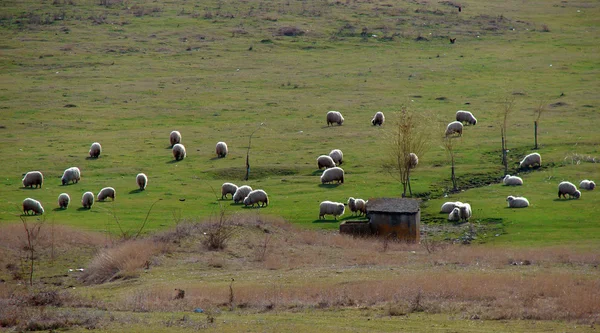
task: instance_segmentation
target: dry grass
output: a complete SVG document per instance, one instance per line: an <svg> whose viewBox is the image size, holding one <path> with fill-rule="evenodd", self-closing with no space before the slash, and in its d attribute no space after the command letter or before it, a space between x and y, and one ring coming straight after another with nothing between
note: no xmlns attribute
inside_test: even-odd
<svg viewBox="0 0 600 333"><path fill-rule="evenodd" d="M42 225L36 239L37 244L39 248L49 248L53 246L57 249L67 249L82 246L100 246L106 244L107 240L102 234L77 230L67 226L61 225L54 225L46 223ZM0 247L12 250L22 250L27 244L27 236L24 228L22 224L9 224L0 226Z"/></svg>

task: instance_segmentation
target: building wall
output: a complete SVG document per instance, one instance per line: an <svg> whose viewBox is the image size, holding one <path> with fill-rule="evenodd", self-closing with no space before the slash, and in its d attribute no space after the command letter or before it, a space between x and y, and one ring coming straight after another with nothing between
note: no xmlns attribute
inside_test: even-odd
<svg viewBox="0 0 600 333"><path fill-rule="evenodd" d="M382 236L392 235L396 237L397 239L409 242L420 242L420 211L414 214L392 213L388 214L380 213L370 213L370 221L377 233Z"/></svg>

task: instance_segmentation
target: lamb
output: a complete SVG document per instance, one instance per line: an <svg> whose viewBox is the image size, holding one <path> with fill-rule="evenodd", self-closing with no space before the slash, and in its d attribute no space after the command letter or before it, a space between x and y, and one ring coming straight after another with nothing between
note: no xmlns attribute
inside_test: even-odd
<svg viewBox="0 0 600 333"><path fill-rule="evenodd" d="M326 169L320 177L322 184L329 183L334 182L332 181L337 181L338 185L340 182L344 184L344 170L338 167L334 167L332 168Z"/></svg>
<svg viewBox="0 0 600 333"><path fill-rule="evenodd" d="M243 201L253 189L250 186L244 185L238 188L233 195L232 199L236 204Z"/></svg>
<svg viewBox="0 0 600 333"><path fill-rule="evenodd" d="M476 125L477 121L477 120L473 115L471 112L462 110L460 110L456 112L456 121L458 121L462 123L466 123L472 125Z"/></svg>
<svg viewBox="0 0 600 333"><path fill-rule="evenodd" d="M61 209L67 209L68 206L70 202L70 196L66 193L61 193L58 197L58 204Z"/></svg>
<svg viewBox="0 0 600 333"><path fill-rule="evenodd" d="M348 207L352 213L354 215L357 211L355 200L355 198L351 197L349 197L347 204Z"/></svg>
<svg viewBox="0 0 600 333"><path fill-rule="evenodd" d="M148 180L147 176L143 173L139 173L136 177L136 182L140 190L141 191L145 190Z"/></svg>
<svg viewBox="0 0 600 333"><path fill-rule="evenodd" d="M581 197L581 192L577 189L575 185L567 181L564 181L559 184L558 189L558 195L559 199L562 195L565 199L566 198L567 193L571 199L573 197L577 199Z"/></svg>
<svg viewBox="0 0 600 333"><path fill-rule="evenodd" d="M176 161L183 160L186 156L186 152L185 147L181 144L175 144L172 149L172 152L174 157Z"/></svg>
<svg viewBox="0 0 600 333"><path fill-rule="evenodd" d="M23 179L22 180L23 187L29 187L33 188L34 185L36 187L34 188L42 187L43 181L43 174L39 171L30 171L25 174Z"/></svg>
<svg viewBox="0 0 600 333"><path fill-rule="evenodd" d="M175 144L179 144L181 141L181 135L179 131L178 131L175 130L170 133L170 143L172 148Z"/></svg>
<svg viewBox="0 0 600 333"><path fill-rule="evenodd" d="M523 179L517 176L512 176L507 174L503 180L503 184L508 186L515 185L523 185Z"/></svg>
<svg viewBox="0 0 600 333"><path fill-rule="evenodd" d="M463 124L462 123L458 121L455 121L448 124L447 127L445 134L446 137L448 137L453 134L457 133L459 135L457 136L462 136L463 126Z"/></svg>
<svg viewBox="0 0 600 333"><path fill-rule="evenodd" d="M440 212L443 213L448 213L452 212L453 209L463 204L462 202L458 201L454 202L447 202L442 205L441 208Z"/></svg>
<svg viewBox="0 0 600 333"><path fill-rule="evenodd" d="M330 157L332 158L336 165L341 165L343 162L343 152L339 149L333 149L329 154Z"/></svg>
<svg viewBox="0 0 600 333"><path fill-rule="evenodd" d="M81 173L78 167L70 167L64 171L63 175L61 179L62 185L66 185L70 182L77 183L80 179L81 177Z"/></svg>
<svg viewBox="0 0 600 333"><path fill-rule="evenodd" d="M536 165L541 166L541 155L538 153L533 153L524 157L522 161L521 161L519 165L519 169L523 169L525 167L533 167Z"/></svg>
<svg viewBox="0 0 600 333"><path fill-rule="evenodd" d="M361 199L355 199L355 203L356 209L359 213L359 217L361 215L366 215L366 204L365 200Z"/></svg>
<svg viewBox="0 0 600 333"><path fill-rule="evenodd" d="M226 156L228 153L228 148L226 143L224 142L218 142L216 145L216 153L217 157L221 158Z"/></svg>
<svg viewBox="0 0 600 333"><path fill-rule="evenodd" d="M344 214L345 207L343 203L327 201L324 201L320 203L320 208L319 219L325 219L325 215L333 215L335 220L337 220L337 216L340 216Z"/></svg>
<svg viewBox="0 0 600 333"><path fill-rule="evenodd" d="M23 212L25 215L29 215L29 211L33 211L33 215L41 215L45 212L40 202L34 199L30 198L25 198L27 199L24 199L22 204Z"/></svg>
<svg viewBox="0 0 600 333"><path fill-rule="evenodd" d="M529 206L529 201L524 197L520 197L508 196L506 200L508 203L508 207L511 208L524 208Z"/></svg>
<svg viewBox="0 0 600 333"><path fill-rule="evenodd" d="M113 200L114 202L116 193L114 188L110 187L106 187L102 189L101 190L97 196L98 201L103 201L107 198L109 197L112 198L112 202Z"/></svg>
<svg viewBox="0 0 600 333"><path fill-rule="evenodd" d="M336 166L336 165L334 161L330 156L326 155L320 155L317 159L318 168L320 169L323 167L327 169L328 168L332 168Z"/></svg>
<svg viewBox="0 0 600 333"><path fill-rule="evenodd" d="M251 191L244 199L243 202L245 206L251 205L253 208L255 203L261 207L268 206L269 201L267 193L264 190L260 189L259 189Z"/></svg>
<svg viewBox="0 0 600 333"><path fill-rule="evenodd" d="M371 122L373 126L382 126L385 120L384 114L380 111L376 113L372 119Z"/></svg>
<svg viewBox="0 0 600 333"><path fill-rule="evenodd" d="M96 142L94 142L91 146L89 152L89 156L92 158L97 158L99 157L102 150L100 143Z"/></svg>
<svg viewBox="0 0 600 333"><path fill-rule="evenodd" d="M227 198L227 194L231 194L232 198L238 189L238 186L232 183L229 183L227 182L222 184L221 191L222 195L222 199L226 199Z"/></svg>
<svg viewBox="0 0 600 333"><path fill-rule="evenodd" d="M94 203L94 195L92 192L88 191L89 192L85 192L82 196L82 204L83 208L91 209L91 208Z"/></svg>
<svg viewBox="0 0 600 333"><path fill-rule="evenodd" d="M581 181L579 187L580 189L593 190L595 187L595 183L592 181L586 179Z"/></svg>
<svg viewBox="0 0 600 333"><path fill-rule="evenodd" d="M333 125L335 123L339 124L337 125L342 125L344 121L344 119L341 113L337 111L328 111L327 116L327 125L330 126L330 124Z"/></svg>
<svg viewBox="0 0 600 333"><path fill-rule="evenodd" d="M414 169L418 164L418 156L416 154L412 153L410 153L409 156L409 169Z"/></svg>

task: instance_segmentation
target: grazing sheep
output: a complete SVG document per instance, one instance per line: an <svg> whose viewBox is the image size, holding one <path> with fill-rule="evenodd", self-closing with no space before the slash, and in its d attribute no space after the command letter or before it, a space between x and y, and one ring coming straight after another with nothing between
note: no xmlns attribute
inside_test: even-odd
<svg viewBox="0 0 600 333"><path fill-rule="evenodd" d="M228 148L226 143L224 142L218 142L216 145L216 155L220 158L225 157L228 153Z"/></svg>
<svg viewBox="0 0 600 333"><path fill-rule="evenodd" d="M324 184L326 183L330 183L334 181L337 181L337 183L344 183L344 170L338 167L333 167L335 168L330 168L325 170L321 176L320 178L322 183Z"/></svg>
<svg viewBox="0 0 600 333"><path fill-rule="evenodd" d="M174 157L176 161L183 160L186 156L186 151L185 147L181 144L175 144L172 149L172 152Z"/></svg>
<svg viewBox="0 0 600 333"><path fill-rule="evenodd" d="M339 149L333 149L329 154L330 157L332 158L336 165L341 165L343 162L343 152Z"/></svg>
<svg viewBox="0 0 600 333"><path fill-rule="evenodd" d="M330 126L330 124L333 125L335 123L339 124L337 125L342 125L344 121L344 119L341 113L337 111L328 111L327 116L327 125Z"/></svg>
<svg viewBox="0 0 600 333"><path fill-rule="evenodd" d="M449 221L451 221L456 222L460 220L460 209L457 207L456 207L449 213L448 220Z"/></svg>
<svg viewBox="0 0 600 333"><path fill-rule="evenodd" d="M454 122L449 123L446 130L445 135L447 137L453 134L457 133L459 135L457 136L462 136L463 126L463 124L462 123L458 121L454 121Z"/></svg>
<svg viewBox="0 0 600 333"><path fill-rule="evenodd" d="M462 202L458 201L454 202L447 202L442 205L441 208L440 212L443 213L448 213L452 212L453 209L463 204Z"/></svg>
<svg viewBox="0 0 600 333"><path fill-rule="evenodd" d="M181 142L181 135L179 131L178 131L175 130L170 133L170 143L172 148L175 144L177 144Z"/></svg>
<svg viewBox="0 0 600 333"><path fill-rule="evenodd" d="M349 197L347 204L348 208L349 208L353 215L357 212L357 206L356 208L355 198L351 197Z"/></svg>
<svg viewBox="0 0 600 333"><path fill-rule="evenodd" d="M91 208L94 203L94 195L93 193L88 191L89 192L85 192L82 196L82 204L83 208L91 209Z"/></svg>
<svg viewBox="0 0 600 333"><path fill-rule="evenodd" d="M372 119L371 122L373 126L382 126L385 120L384 114L381 112L377 112Z"/></svg>
<svg viewBox="0 0 600 333"><path fill-rule="evenodd" d="M243 201L253 189L250 186L244 185L239 187L238 188L233 195L232 199L236 204Z"/></svg>
<svg viewBox="0 0 600 333"><path fill-rule="evenodd" d="M58 197L58 204L61 209L67 209L68 206L70 202L70 196L66 193L61 193Z"/></svg>
<svg viewBox="0 0 600 333"><path fill-rule="evenodd" d="M30 198L26 198L25 200L24 198L22 205L24 214L29 216L29 211L32 211L34 215L40 215L44 213L44 210L40 202L34 199Z"/></svg>
<svg viewBox="0 0 600 333"><path fill-rule="evenodd" d="M332 168L336 166L335 162L334 161L330 156L326 155L322 155L317 158L318 169L325 168Z"/></svg>
<svg viewBox="0 0 600 333"><path fill-rule="evenodd" d="M244 199L243 202L245 206L251 205L253 207L255 203L256 205L261 207L268 206L269 201L267 193L263 190L259 189L251 191Z"/></svg>
<svg viewBox="0 0 600 333"><path fill-rule="evenodd" d="M43 182L43 174L39 171L29 171L31 172L27 172L22 180L23 187L29 187L33 188L33 186L38 187L38 185L41 189Z"/></svg>
<svg viewBox="0 0 600 333"><path fill-rule="evenodd" d="M324 201L320 203L320 208L319 219L325 219L325 215L333 215L335 220L337 220L337 216L340 216L344 214L345 207L343 203L334 202L328 201Z"/></svg>
<svg viewBox="0 0 600 333"><path fill-rule="evenodd" d="M521 169L525 167L533 167L537 165L541 167L541 155L538 153L533 153L524 157L524 159L520 162L519 167Z"/></svg>
<svg viewBox="0 0 600 333"><path fill-rule="evenodd" d="M523 185L523 179L517 176L512 176L507 174L503 180L503 184L508 186L515 185Z"/></svg>
<svg viewBox="0 0 600 333"><path fill-rule="evenodd" d="M595 187L595 183L592 181L586 179L580 182L579 188L589 190L593 190Z"/></svg>
<svg viewBox="0 0 600 333"><path fill-rule="evenodd" d="M409 156L409 169L414 169L418 164L418 156L416 154L412 153L410 153Z"/></svg>
<svg viewBox="0 0 600 333"><path fill-rule="evenodd" d="M233 199L233 197L234 195L238 189L238 186L232 183L229 183L227 182L222 184L221 191L222 195L222 199L226 199L227 198L227 194L231 194Z"/></svg>
<svg viewBox="0 0 600 333"><path fill-rule="evenodd" d="M92 158L97 158L100 156L102 149L100 143L96 142L94 142L91 146L89 152L89 156Z"/></svg>
<svg viewBox="0 0 600 333"><path fill-rule="evenodd" d="M462 110L460 110L456 112L456 121L458 121L462 123L466 123L472 125L476 125L477 121L477 120L473 115L471 112Z"/></svg>
<svg viewBox="0 0 600 333"><path fill-rule="evenodd" d="M529 201L524 197L520 197L508 196L506 200L508 203L508 207L511 208L524 208L529 206Z"/></svg>
<svg viewBox="0 0 600 333"><path fill-rule="evenodd" d="M136 177L136 182L140 190L141 191L145 190L148 180L147 176L143 173L139 173Z"/></svg>
<svg viewBox="0 0 600 333"><path fill-rule="evenodd" d="M359 217L361 215L366 215L366 204L365 200L361 199L355 199L355 203L356 209L359 213Z"/></svg>
<svg viewBox="0 0 600 333"><path fill-rule="evenodd" d="M97 196L98 201L103 201L107 198L109 197L112 198L112 202L113 200L114 202L116 193L114 188L110 187L106 187L102 189L101 190Z"/></svg>
<svg viewBox="0 0 600 333"><path fill-rule="evenodd" d="M565 199L566 198L567 193L571 199L573 197L577 199L581 197L581 192L577 189L575 185L567 181L564 181L559 184L558 189L558 195L559 199L562 195Z"/></svg>
<svg viewBox="0 0 600 333"><path fill-rule="evenodd" d="M62 185L67 185L68 183L72 181L72 182L76 183L80 180L81 176L81 173L78 167L70 167L64 171L63 175L61 179Z"/></svg>

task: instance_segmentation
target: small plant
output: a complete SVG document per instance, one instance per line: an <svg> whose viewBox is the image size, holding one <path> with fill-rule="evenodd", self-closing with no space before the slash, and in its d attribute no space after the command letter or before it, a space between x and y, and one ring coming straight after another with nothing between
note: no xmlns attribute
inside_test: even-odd
<svg viewBox="0 0 600 333"><path fill-rule="evenodd" d="M206 237L204 240L204 244L207 249L217 251L222 250L226 247L227 243L235 234L236 230L236 226L228 219L224 208L221 208L219 215L216 220L209 222L207 228L205 232Z"/></svg>

